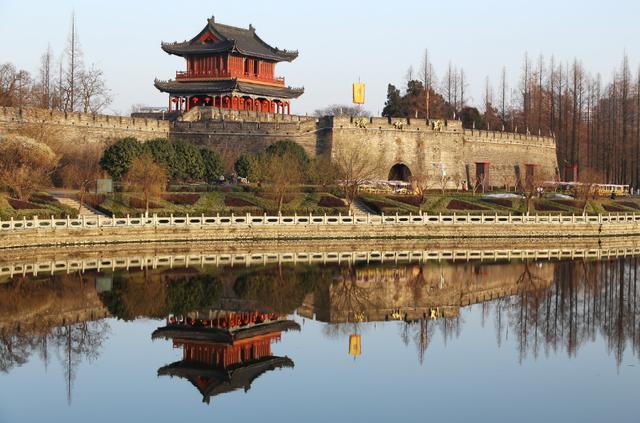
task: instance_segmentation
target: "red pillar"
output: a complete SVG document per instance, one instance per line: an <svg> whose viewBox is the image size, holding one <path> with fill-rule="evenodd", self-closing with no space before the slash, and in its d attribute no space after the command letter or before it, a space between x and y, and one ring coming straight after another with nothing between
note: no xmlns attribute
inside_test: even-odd
<svg viewBox="0 0 640 423"><path fill-rule="evenodd" d="M172 98L170 95L169 100L169 104L168 111L171 112L172 112Z"/></svg>

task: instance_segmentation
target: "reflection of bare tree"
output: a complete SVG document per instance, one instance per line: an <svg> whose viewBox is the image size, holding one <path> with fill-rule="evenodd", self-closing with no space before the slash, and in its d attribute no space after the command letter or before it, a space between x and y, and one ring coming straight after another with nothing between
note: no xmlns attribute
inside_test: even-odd
<svg viewBox="0 0 640 423"><path fill-rule="evenodd" d="M18 367L26 363L34 347L34 339L26 335L22 334L13 335L5 333L1 333L0 336L0 371L7 373L15 367Z"/></svg>
<svg viewBox="0 0 640 423"><path fill-rule="evenodd" d="M368 312L381 306L375 298L375 293L371 288L371 281L359 279L355 268L349 267L343 269L339 280L332 284L330 294L332 307L335 312L343 316L347 321L360 322L366 320Z"/></svg>
<svg viewBox="0 0 640 423"><path fill-rule="evenodd" d="M556 265L554 275L555 283L547 289L530 292L523 291L513 300L501 305L495 312L501 317L506 309L509 313L509 322L516 333L520 358L524 359L529 352L535 357L538 353L538 346L544 344L547 353L564 349L570 357L574 357L579 349L584 343L593 341L599 333L605 338L609 351L615 357L617 365L621 364L626 348L630 344L634 355L638 355L640 340L637 335L640 322L640 314L637 308L638 296L637 286L638 258L616 260L608 262L561 262Z"/></svg>
<svg viewBox="0 0 640 423"><path fill-rule="evenodd" d="M72 386L75 379L77 368L83 360L91 362L99 357L99 350L107 336L109 327L105 321L94 321L92 322L84 322L72 325L66 325L61 327L55 328L52 334L52 338L57 348L58 356L64 369L67 392L67 398L70 404L71 400Z"/></svg>

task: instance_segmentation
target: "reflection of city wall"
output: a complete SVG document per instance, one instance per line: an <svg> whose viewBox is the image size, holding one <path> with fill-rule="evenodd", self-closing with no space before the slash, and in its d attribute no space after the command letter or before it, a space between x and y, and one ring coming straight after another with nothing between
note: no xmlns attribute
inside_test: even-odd
<svg viewBox="0 0 640 423"><path fill-rule="evenodd" d="M345 272L339 280L329 285L326 290L308 294L298 312L303 316L310 318L314 316L321 321L336 323L351 321L377 321L393 319L415 320L431 317L431 311L435 309L438 316L448 317L457 315L460 307L514 295L524 290L533 290L546 289L553 281L555 263L533 264L492 264L470 263L466 265L455 265L427 263L423 265L417 264L394 267L369 267L357 268L351 272Z"/></svg>
<svg viewBox="0 0 640 423"><path fill-rule="evenodd" d="M0 286L0 332L14 332L18 331L41 332L46 331L51 328L87 321L97 320L108 316L109 312L98 297L94 275L73 275L61 275L54 278L42 277L36 280L17 280L12 285Z"/></svg>

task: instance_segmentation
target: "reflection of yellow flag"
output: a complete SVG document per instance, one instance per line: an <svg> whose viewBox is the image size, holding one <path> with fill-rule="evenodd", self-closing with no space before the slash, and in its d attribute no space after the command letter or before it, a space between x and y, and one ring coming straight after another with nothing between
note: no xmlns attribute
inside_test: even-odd
<svg viewBox="0 0 640 423"><path fill-rule="evenodd" d="M353 356L360 356L361 354L361 339L360 335L354 334L355 335L350 335L349 340L349 354Z"/></svg>
<svg viewBox="0 0 640 423"><path fill-rule="evenodd" d="M364 104L365 100L365 84L363 83L354 83L353 86L353 103L358 104Z"/></svg>

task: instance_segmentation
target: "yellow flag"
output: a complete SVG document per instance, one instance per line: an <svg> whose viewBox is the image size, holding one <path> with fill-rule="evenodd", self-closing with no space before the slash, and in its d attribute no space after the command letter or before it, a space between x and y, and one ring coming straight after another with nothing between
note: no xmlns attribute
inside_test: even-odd
<svg viewBox="0 0 640 423"><path fill-rule="evenodd" d="M354 83L353 86L353 103L358 104L364 104L365 100L365 84L363 83Z"/></svg>
<svg viewBox="0 0 640 423"><path fill-rule="evenodd" d="M349 355L356 356L360 356L361 354L361 339L360 335L354 334L349 336Z"/></svg>

